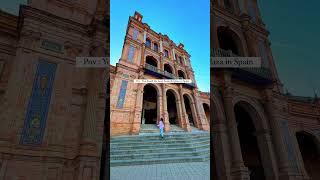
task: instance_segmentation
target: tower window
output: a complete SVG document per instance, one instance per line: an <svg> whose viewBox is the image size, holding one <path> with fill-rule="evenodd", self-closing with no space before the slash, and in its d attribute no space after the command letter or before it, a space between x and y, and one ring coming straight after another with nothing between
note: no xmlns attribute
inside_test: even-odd
<svg viewBox="0 0 320 180"><path fill-rule="evenodd" d="M164 50L164 56L168 58L169 57L169 53L168 50Z"/></svg>
<svg viewBox="0 0 320 180"><path fill-rule="evenodd" d="M139 33L137 29L134 29L133 36L132 36L135 41L138 37L138 33Z"/></svg>
<svg viewBox="0 0 320 180"><path fill-rule="evenodd" d="M183 61L181 56L179 56L179 60L182 65L183 63Z"/></svg>
<svg viewBox="0 0 320 180"><path fill-rule="evenodd" d="M133 60L135 49L136 48L132 45L130 45L128 55L128 61L130 62L134 61Z"/></svg>
<svg viewBox="0 0 320 180"><path fill-rule="evenodd" d="M156 43L154 43L154 51L158 52L158 44Z"/></svg>
<svg viewBox="0 0 320 180"><path fill-rule="evenodd" d="M148 38L146 38L146 46L150 48L151 46L151 40Z"/></svg>

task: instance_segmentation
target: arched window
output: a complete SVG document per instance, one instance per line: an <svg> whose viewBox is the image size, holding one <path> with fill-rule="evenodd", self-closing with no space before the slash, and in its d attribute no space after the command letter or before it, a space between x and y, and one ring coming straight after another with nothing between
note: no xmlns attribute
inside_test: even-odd
<svg viewBox="0 0 320 180"><path fill-rule="evenodd" d="M169 58L169 54L168 50L164 50L164 56L168 58Z"/></svg>
<svg viewBox="0 0 320 180"><path fill-rule="evenodd" d="M179 57L179 61L182 65L183 63L184 65L182 57L180 55Z"/></svg>
<svg viewBox="0 0 320 180"><path fill-rule="evenodd" d="M169 73L173 74L172 67L168 64L164 64L164 71L168 72Z"/></svg>
<svg viewBox="0 0 320 180"><path fill-rule="evenodd" d="M128 55L128 61L131 62L133 61L135 51L135 47L132 45L130 45Z"/></svg>
<svg viewBox="0 0 320 180"><path fill-rule="evenodd" d="M148 38L146 38L146 46L150 48L151 46L151 40Z"/></svg>
<svg viewBox="0 0 320 180"><path fill-rule="evenodd" d="M139 37L138 36L139 33L137 29L134 29L133 35L133 39L135 40Z"/></svg>
<svg viewBox="0 0 320 180"><path fill-rule="evenodd" d="M158 64L156 59L155 58L151 56L147 56L146 59L146 64L156 67L157 67L157 63Z"/></svg>
<svg viewBox="0 0 320 180"><path fill-rule="evenodd" d="M154 43L154 47L153 45L154 49L154 51L158 52L158 44L156 43Z"/></svg>
<svg viewBox="0 0 320 180"><path fill-rule="evenodd" d="M183 79L185 79L186 78L184 72L180 70L178 72L178 76Z"/></svg>

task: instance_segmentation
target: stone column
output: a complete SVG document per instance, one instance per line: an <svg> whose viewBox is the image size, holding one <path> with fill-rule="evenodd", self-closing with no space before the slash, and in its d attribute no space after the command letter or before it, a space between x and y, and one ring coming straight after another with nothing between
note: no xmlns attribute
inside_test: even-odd
<svg viewBox="0 0 320 180"><path fill-rule="evenodd" d="M160 39L160 52L163 53L163 50L162 39Z"/></svg>
<svg viewBox="0 0 320 180"><path fill-rule="evenodd" d="M188 116L187 116L184 102L182 86L180 83L179 88L180 99L181 105L181 117L182 121L181 122L182 126L186 131L190 132L191 130L191 129Z"/></svg>
<svg viewBox="0 0 320 180"><path fill-rule="evenodd" d="M175 54L175 50L173 46L172 53L173 59L176 60Z"/></svg>
<svg viewBox="0 0 320 180"><path fill-rule="evenodd" d="M157 124L160 119L161 118L165 118L161 116L163 116L163 97L161 88L160 87L159 92L157 99Z"/></svg>
<svg viewBox="0 0 320 180"><path fill-rule="evenodd" d="M184 65L187 66L186 59L185 55L183 55Z"/></svg>
<svg viewBox="0 0 320 180"><path fill-rule="evenodd" d="M137 86L136 95L136 101L134 111L135 112L133 121L132 122L131 134L138 134L140 130L141 120L143 114L142 110L143 100L143 93L142 84L139 83ZM142 73L141 73L142 75L144 74Z"/></svg>
<svg viewBox="0 0 320 180"><path fill-rule="evenodd" d="M257 140L258 146L260 151L262 164L264 169L264 174L266 178L266 180L274 180L278 179L278 167L276 161L274 150L272 143L271 134L269 129L260 129L255 132L255 133Z"/></svg>
<svg viewBox="0 0 320 180"><path fill-rule="evenodd" d="M146 41L147 34L146 30L144 30L144 34L143 39L144 37L143 42L145 45Z"/></svg>
<svg viewBox="0 0 320 180"><path fill-rule="evenodd" d="M268 116L272 133L272 137L275 147L276 155L278 155L278 157L279 175L280 179L290 179L290 169L288 160L288 156L286 152L286 147L285 147L281 131L279 122L275 116L274 107L272 103L272 99L273 99L272 95L272 91L271 89L267 89L266 91L265 89L265 102L264 106L265 106L266 113Z"/></svg>
<svg viewBox="0 0 320 180"><path fill-rule="evenodd" d="M247 1L249 0L243 0L242 3L242 8L243 6L242 12L243 14L248 15L248 2Z"/></svg>
<svg viewBox="0 0 320 180"><path fill-rule="evenodd" d="M240 142L238 132L237 125L234 112L233 101L233 90L230 82L230 78L231 78L229 74L225 74L225 81L226 83L223 91L224 105L225 112L227 121L227 127L229 131L229 139L231 151L232 160L231 171L231 175L236 179L242 180L243 179L249 179L248 169L244 166L244 164L241 152Z"/></svg>
<svg viewBox="0 0 320 180"><path fill-rule="evenodd" d="M201 107L199 102L200 102L198 97L198 93L196 89L193 92L195 101L195 105L197 112L197 114L199 125L198 125L201 130L209 130L209 129L204 113L205 115L203 108L204 107Z"/></svg>
<svg viewBox="0 0 320 180"><path fill-rule="evenodd" d="M164 64L163 57L161 54L160 57L159 65L158 69L163 70L164 70Z"/></svg>
<svg viewBox="0 0 320 180"><path fill-rule="evenodd" d="M193 101L190 102L190 103L192 116L194 124L194 126L197 125L197 128L201 129L201 125L198 114L195 102Z"/></svg>
<svg viewBox="0 0 320 180"><path fill-rule="evenodd" d="M165 127L164 131L165 129L165 132L169 132L170 130L170 126L169 117L167 109L167 101L166 92L166 88L165 84L162 84L162 91L163 107L163 114L162 116L164 120Z"/></svg>
<svg viewBox="0 0 320 180"><path fill-rule="evenodd" d="M179 95L176 100L177 114L178 118L178 122L181 128L182 128L184 127L183 122L182 114L183 110L181 109L183 109L181 99Z"/></svg>
<svg viewBox="0 0 320 180"><path fill-rule="evenodd" d="M256 39L252 34L249 29L246 29L244 35L245 35L246 43L248 48L248 52L242 52L243 54L241 55L246 55L254 57L255 56L259 56L256 50L256 46L255 39ZM241 48L244 50L242 51L245 51L245 48ZM246 25L245 28L248 28Z"/></svg>
<svg viewBox="0 0 320 180"><path fill-rule="evenodd" d="M97 75L98 71L95 69L89 69L88 72L88 85L86 109L85 118L83 121L83 129L82 133L81 152L85 154L86 154L91 151L95 151L95 150L91 148L97 148L96 143L96 131L97 133L96 125L97 117L96 113L98 98L98 90L97 88L99 83L101 83L99 80Z"/></svg>
<svg viewBox="0 0 320 180"><path fill-rule="evenodd" d="M219 48L219 43L217 31L217 27L216 23L217 23L215 19L217 18L214 16L213 15L213 19L211 15L211 17L213 20L213 28L212 26L213 30L213 36L211 38L211 42L213 42L213 46L210 47L213 47L215 49ZM214 55L213 53L212 55Z"/></svg>
<svg viewBox="0 0 320 180"><path fill-rule="evenodd" d="M145 56L144 58L145 52L145 46L146 48L145 44L143 44L141 50L141 61L139 62L141 62L140 66L144 67L145 65Z"/></svg>
<svg viewBox="0 0 320 180"><path fill-rule="evenodd" d="M224 115L225 115L223 109L220 109L220 111L216 108L219 104L219 98L214 98L218 101L213 100L211 97L210 102L210 107L211 115L210 113L211 121L211 132L210 132L212 140L213 140L211 144L211 151L213 151L214 157L210 157L213 158L216 165L217 176L220 177L217 179L226 180L231 180L231 177L229 169L229 165L231 161L230 146L230 144L228 140L228 130L226 124L227 123ZM217 91L214 91L212 86L211 85L211 90L212 96L216 97L220 97Z"/></svg>

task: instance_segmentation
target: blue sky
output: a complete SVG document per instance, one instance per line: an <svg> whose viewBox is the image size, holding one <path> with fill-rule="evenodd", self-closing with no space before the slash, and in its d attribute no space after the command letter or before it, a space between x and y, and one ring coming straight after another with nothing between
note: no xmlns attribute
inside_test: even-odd
<svg viewBox="0 0 320 180"><path fill-rule="evenodd" d="M159 32L163 34L167 34L176 44L183 43L187 51L191 56L191 62L195 75L199 90L209 92L210 90L210 25L210 4L210 0L164 0L160 1L144 0L111 0L110 17L111 32L110 37L110 63L114 65L118 62L120 58L129 16L133 16L134 12L137 11L143 15L143 22L147 23L154 31Z"/></svg>
<svg viewBox="0 0 320 180"><path fill-rule="evenodd" d="M267 0L269 1L259 0L263 20L270 32L270 38L272 45L273 54L281 81L283 82L285 86L292 94L306 96L314 96L314 91L315 89L320 96L320 60L319 56L320 48L320 20L320 11L318 10L320 6L320 1L315 0L311 1L285 0Z"/></svg>
<svg viewBox="0 0 320 180"><path fill-rule="evenodd" d="M16 14L16 16L19 12L19 5L22 4L26 4L27 2L27 0L0 0L0 9L4 11L8 12L12 14Z"/></svg>

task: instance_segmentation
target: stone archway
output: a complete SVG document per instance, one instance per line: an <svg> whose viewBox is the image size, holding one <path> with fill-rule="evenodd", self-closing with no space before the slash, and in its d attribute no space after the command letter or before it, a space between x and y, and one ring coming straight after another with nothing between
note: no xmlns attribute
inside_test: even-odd
<svg viewBox="0 0 320 180"><path fill-rule="evenodd" d="M320 144L316 137L310 133L303 131L298 131L300 132L296 132L296 136L299 147L299 149L301 156L303 160L304 167L310 179L320 179Z"/></svg>
<svg viewBox="0 0 320 180"><path fill-rule="evenodd" d="M263 107L256 101L242 96L238 96L233 99L233 105L234 115L236 122L236 129L239 142L240 146L241 154L241 159L246 167L249 169L250 179L269 179L271 180L278 176L278 170L273 144L270 140L271 136L269 127L268 123ZM235 142L237 141L235 138Z"/></svg>
<svg viewBox="0 0 320 180"><path fill-rule="evenodd" d="M186 79L186 75L182 70L178 70L178 77L184 79Z"/></svg>
<svg viewBox="0 0 320 180"><path fill-rule="evenodd" d="M143 88L143 92L142 109L141 120L141 124L156 124L160 114L159 98L159 92L156 87L152 84L146 84Z"/></svg>
<svg viewBox="0 0 320 180"><path fill-rule="evenodd" d="M154 67L158 68L158 64L159 64L157 60L158 59L156 59L152 56L148 55L147 57L146 55L146 62L145 60L146 64L147 64Z"/></svg>
<svg viewBox="0 0 320 180"><path fill-rule="evenodd" d="M197 123L197 119L195 105L193 100L192 99L190 95L186 94L184 94L183 97L184 105L185 105L184 109L185 107L185 113L186 111L187 119L189 120L189 124L192 126L196 126L195 127L199 128L199 127Z"/></svg>
<svg viewBox="0 0 320 180"><path fill-rule="evenodd" d="M205 115L208 123L210 124L210 107L207 103L203 103L202 105L204 110Z"/></svg>
<svg viewBox="0 0 320 180"><path fill-rule="evenodd" d="M235 116L236 120L238 133L243 161L244 161L244 165L248 168L250 177L250 179L255 180L262 180L266 179L261 157L262 156L258 145L257 132L257 130L253 122L253 120L248 111L248 108L243 107L248 105L242 102L238 102L234 107Z"/></svg>
<svg viewBox="0 0 320 180"><path fill-rule="evenodd" d="M240 37L239 38L238 34L229 27L227 26L221 26L217 27L217 35L219 47L220 48L227 51L231 51L236 55L243 56L245 53L243 44Z"/></svg>
<svg viewBox="0 0 320 180"><path fill-rule="evenodd" d="M164 63L164 71L165 71L169 73L174 74L173 68L172 68L170 64L166 63L165 65Z"/></svg>
<svg viewBox="0 0 320 180"><path fill-rule="evenodd" d="M179 111L179 107L177 101L178 101L178 97L174 90L170 89L169 89L166 91L167 109L169 121L170 124L181 124L180 119Z"/></svg>

